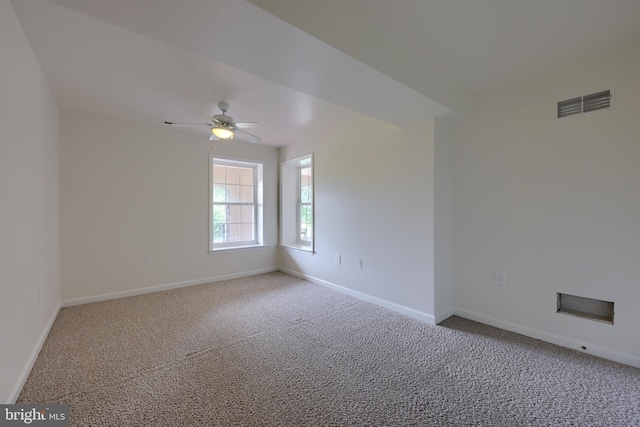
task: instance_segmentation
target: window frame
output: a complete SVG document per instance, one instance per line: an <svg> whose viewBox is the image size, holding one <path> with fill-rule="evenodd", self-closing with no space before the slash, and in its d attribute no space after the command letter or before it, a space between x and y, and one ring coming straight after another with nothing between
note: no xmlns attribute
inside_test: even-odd
<svg viewBox="0 0 640 427"><path fill-rule="evenodd" d="M209 223L209 254L225 251L243 249L252 249L264 247L263 230L263 221L264 209L263 205L264 167L264 162L258 160L234 158L216 155L210 152L209 159L209 213L208 217ZM253 169L253 203L244 203L240 202L234 203L221 203L224 205L253 206L253 233L254 239L250 240L214 243L214 232L215 228L214 219L214 207L218 202L214 202L214 165L218 165L242 167L249 167Z"/></svg>
<svg viewBox="0 0 640 427"><path fill-rule="evenodd" d="M304 246L311 246L313 238L313 205L312 201L313 189L313 170L311 164L297 165L297 179L296 190L297 194L296 215L296 244ZM311 208L311 239L302 239L301 234L302 226L301 209L304 206ZM302 180L302 173L303 169L309 169L310 182L308 184L310 191L308 195L309 202L302 202L302 189L303 185Z"/></svg>
<svg viewBox="0 0 640 427"><path fill-rule="evenodd" d="M280 166L280 246L289 249L297 250L312 254L315 253L315 193L314 176L315 174L313 153L297 158L282 162ZM310 186L309 203L311 210L311 220L310 224L311 236L310 240L304 240L300 239L301 222L300 213L301 199L301 169L310 168Z"/></svg>

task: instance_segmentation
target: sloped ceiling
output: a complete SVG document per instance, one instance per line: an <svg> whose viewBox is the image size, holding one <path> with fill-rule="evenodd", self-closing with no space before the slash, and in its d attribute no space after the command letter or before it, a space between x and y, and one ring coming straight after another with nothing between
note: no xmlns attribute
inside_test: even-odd
<svg viewBox="0 0 640 427"><path fill-rule="evenodd" d="M426 118L466 112L468 97L471 93L520 79L561 63L640 36L640 3L636 0L577 0L526 2L507 0L321 0L108 0L10 0L60 107L72 110L84 110L161 126L163 120L192 122L203 118L192 110L215 114L217 101L224 98L232 104L229 113L238 121L260 121L264 127L254 131L264 144L285 145L298 141L325 124L346 124L364 114L400 127Z"/></svg>
<svg viewBox="0 0 640 427"><path fill-rule="evenodd" d="M567 62L640 37L640 2L635 0L415 0L248 0L308 33L382 72L425 94L437 93L437 85L461 87L464 92L474 93L519 80Z"/></svg>

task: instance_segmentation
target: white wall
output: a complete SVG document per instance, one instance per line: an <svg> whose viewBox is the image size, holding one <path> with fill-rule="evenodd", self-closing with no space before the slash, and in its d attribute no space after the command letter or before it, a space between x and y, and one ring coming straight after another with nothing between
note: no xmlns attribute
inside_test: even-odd
<svg viewBox="0 0 640 427"><path fill-rule="evenodd" d="M485 92L474 98L472 120L457 132L454 153L454 304L458 314L575 348L586 346L587 351L640 367L640 341L637 329L640 324L640 257L640 42L568 65L526 81ZM615 326L556 313L556 291L615 302ZM613 109L556 120L554 113L556 101L611 88L614 92ZM494 270L504 270L508 273L506 288L494 285Z"/></svg>
<svg viewBox="0 0 640 427"><path fill-rule="evenodd" d="M60 252L59 159L57 107L11 5L7 0L0 0L0 160L0 387L0 403L11 403L15 401L57 311L60 299Z"/></svg>
<svg viewBox="0 0 640 427"><path fill-rule="evenodd" d="M64 111L61 115L61 162L62 238L62 299L67 301L107 294L132 291L154 286L193 283L276 269L276 254L266 249L208 254L209 188L209 154L212 150L206 136L184 132L167 127L151 127L91 114ZM227 143L216 142L213 152L221 155L265 161L265 216L266 242L271 245L277 244L277 149L235 141ZM152 265L144 266L144 257L151 257Z"/></svg>
<svg viewBox="0 0 640 427"><path fill-rule="evenodd" d="M404 130L366 117L345 112L353 118L346 124L334 124L323 131L309 134L309 139L281 149L280 160L284 161L314 153L315 213L315 255L280 248L280 265L287 270L379 303L430 322L434 321L434 122L429 120ZM342 254L342 266L334 263L334 254ZM359 269L356 262L363 259L363 268Z"/></svg>

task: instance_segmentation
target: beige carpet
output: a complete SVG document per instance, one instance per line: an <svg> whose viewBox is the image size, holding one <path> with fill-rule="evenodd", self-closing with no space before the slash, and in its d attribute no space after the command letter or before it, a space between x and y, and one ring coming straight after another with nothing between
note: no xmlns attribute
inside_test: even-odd
<svg viewBox="0 0 640 427"><path fill-rule="evenodd" d="M365 426L640 426L640 370L455 317L434 327L282 273L269 274L62 309L17 403L65 403L70 405L72 426Z"/></svg>

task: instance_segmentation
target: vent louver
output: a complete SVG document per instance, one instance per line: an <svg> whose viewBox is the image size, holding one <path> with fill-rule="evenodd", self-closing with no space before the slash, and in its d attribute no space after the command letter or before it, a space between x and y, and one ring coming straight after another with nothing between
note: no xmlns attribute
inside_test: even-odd
<svg viewBox="0 0 640 427"><path fill-rule="evenodd" d="M578 97L571 99L567 100L558 102L558 118L565 117L574 114L578 114L582 112L582 97Z"/></svg>
<svg viewBox="0 0 640 427"><path fill-rule="evenodd" d="M559 101L557 105L557 117L560 118L571 115L589 112L602 109L610 108L611 104L611 90L606 90L566 100Z"/></svg>
<svg viewBox="0 0 640 427"><path fill-rule="evenodd" d="M603 91L588 95L583 96L583 112L588 112L610 107L611 95L610 90L605 90L607 91Z"/></svg>
<svg viewBox="0 0 640 427"><path fill-rule="evenodd" d="M557 312L570 314L585 318L602 321L613 324L614 316L614 303L606 301L582 297L567 294L557 293Z"/></svg>

